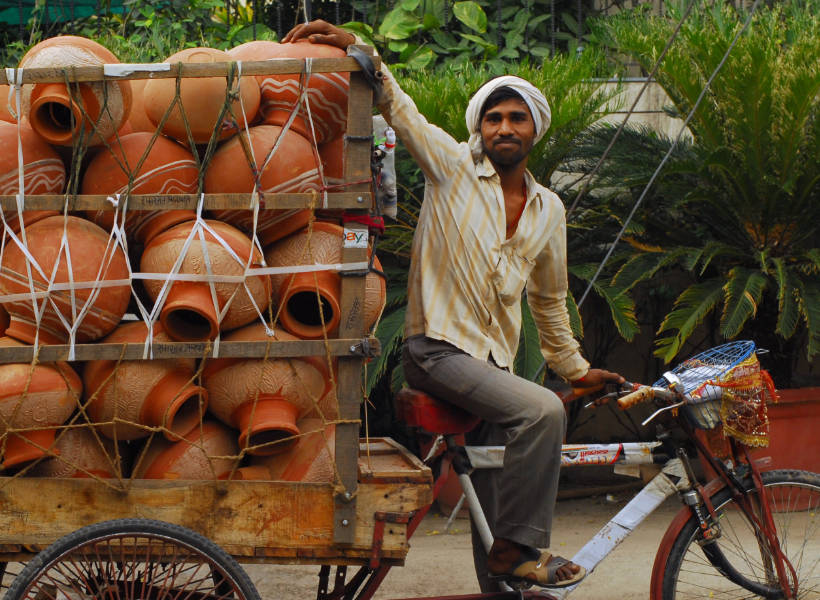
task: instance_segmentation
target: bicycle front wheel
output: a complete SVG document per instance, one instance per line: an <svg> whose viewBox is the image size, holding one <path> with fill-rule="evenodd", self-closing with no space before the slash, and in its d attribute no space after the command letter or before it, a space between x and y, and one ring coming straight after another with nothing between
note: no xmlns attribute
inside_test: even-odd
<svg viewBox="0 0 820 600"><path fill-rule="evenodd" d="M713 494L711 500L717 514L721 533L716 543L725 558L729 570L733 569L732 580L710 562L697 540L698 522L694 515L684 524L668 551L662 582L662 600L682 600L712 598L721 599L784 598L774 567L774 559L759 541L754 528L732 498L729 490L725 488ZM820 599L820 475L803 471L777 470L762 473L763 484L772 512L781 549L797 573L797 600ZM754 490L753 482L748 477L743 483L747 490ZM753 499L758 493L752 492Z"/></svg>
<svg viewBox="0 0 820 600"><path fill-rule="evenodd" d="M124 600L175 598L225 600L259 600L259 595L246 573L232 557L208 539L186 528L158 521L139 519L121 519L87 526L59 539L29 562L12 583L5 598L9 600L37 600L45 598Z"/></svg>

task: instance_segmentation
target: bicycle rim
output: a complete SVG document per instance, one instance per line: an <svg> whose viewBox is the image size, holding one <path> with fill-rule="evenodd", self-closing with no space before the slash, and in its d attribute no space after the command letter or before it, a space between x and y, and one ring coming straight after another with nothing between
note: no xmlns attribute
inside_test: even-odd
<svg viewBox="0 0 820 600"><path fill-rule="evenodd" d="M767 496L770 503L781 549L797 573L797 600L820 599L820 475L801 471L770 471L762 474ZM760 597L727 579L708 560L696 539L698 525L694 517L684 525L669 552L663 580L663 600L684 600L709 598L718 600L751 599ZM779 584L773 568L773 559L758 541L753 527L731 497L729 489L722 489L711 498L718 517L721 533L717 543L732 567L748 579L770 588L779 589ZM753 489L749 479L745 484L747 489Z"/></svg>
<svg viewBox="0 0 820 600"><path fill-rule="evenodd" d="M121 600L185 598L203 600L258 600L258 594L244 571L227 553L204 537L184 528L156 521L130 519L103 523L84 528L62 538L34 558L14 581L5 597L10 600L51 598Z"/></svg>

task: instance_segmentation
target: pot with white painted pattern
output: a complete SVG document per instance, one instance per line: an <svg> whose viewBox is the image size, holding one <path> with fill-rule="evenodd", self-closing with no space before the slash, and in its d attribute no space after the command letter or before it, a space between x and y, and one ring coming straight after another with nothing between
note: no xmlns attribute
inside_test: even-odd
<svg viewBox="0 0 820 600"><path fill-rule="evenodd" d="M309 139L315 139L318 144L336 138L346 129L347 103L349 88L349 73L341 73L279 74L257 75L263 98L259 109L264 123L282 126L288 121L292 112L297 109L297 114L290 127ZM324 44L313 44L305 40L293 43L279 43L267 41L252 41L239 45L228 51L233 60L254 61L281 58L308 59L317 58L341 58L346 56L346 52L336 47ZM308 120L306 108L299 103L303 85L307 88L307 98L312 119L312 129Z"/></svg>
<svg viewBox="0 0 820 600"><path fill-rule="evenodd" d="M210 412L223 422L239 430L239 446L256 455L266 455L282 452L294 445L300 432L296 422L306 416L322 415L325 419L335 419L339 412L327 362L322 357L311 357L250 359L224 358L209 360L203 371L203 383L209 394ZM231 333L225 337L226 341L293 341L299 339L279 329L271 337L263 323L255 323Z"/></svg>
<svg viewBox="0 0 820 600"><path fill-rule="evenodd" d="M309 271L271 276L273 287L273 300L279 322L286 330L303 339L318 339L326 335L332 336L337 333L341 314L340 303L341 279L338 271L332 268L328 270ZM265 258L269 267L281 267L307 265L339 265L342 261L344 230L341 226L327 222L316 222L310 227L279 241L266 249ZM363 312L365 327L368 331L376 322L384 306L386 295L385 277L370 271L366 276ZM381 272L381 265L377 257L373 257L373 268Z"/></svg>
<svg viewBox="0 0 820 600"><path fill-rule="evenodd" d="M26 84L22 86L22 114L27 117L34 130L51 144L69 146L79 139L90 145L97 145L113 136L128 118L131 104L131 89L129 80L109 81L102 82L87 82L73 84L69 87L66 83L48 83ZM19 65L21 69L40 68L64 69L120 63L115 55L100 44L87 38L76 36L59 36L44 40L33 47L23 56Z"/></svg>
<svg viewBox="0 0 820 600"><path fill-rule="evenodd" d="M198 188L198 169L193 155L188 149L168 138L145 132L135 132L124 136L110 147L102 150L91 160L84 174L82 184L82 194L119 195L121 204L125 205L125 194L195 194ZM130 241L144 244L161 232L177 224L195 219L196 215L193 210L167 210L145 211L130 210L126 212L125 231ZM88 217L106 230L110 230L114 222L115 213L112 209L88 212Z"/></svg>
<svg viewBox="0 0 820 600"><path fill-rule="evenodd" d="M157 427L167 439L178 440L199 424L207 406L207 391L193 381L197 365L194 358L169 358L165 359L120 361L100 360L87 362L83 374L87 415L101 433L114 440L131 440L146 437ZM146 324L140 321L121 325L104 339L102 343L145 343L148 332ZM154 323L152 341L159 343L172 342L159 323Z"/></svg>
<svg viewBox="0 0 820 600"><path fill-rule="evenodd" d="M2 468L14 467L46 455L54 443L57 428L67 420L79 404L82 394L82 382L72 368L65 362L49 363L7 363L0 366L0 447L4 448ZM8 337L1 337L0 348L23 347L22 343Z"/></svg>
<svg viewBox="0 0 820 600"><path fill-rule="evenodd" d="M227 331L250 323L266 310L270 301L271 285L269 275L245 276L246 267L261 267L262 256L245 234L231 225L219 221L205 220L201 226L195 221L177 225L157 235L146 246L141 259L141 271L148 273L171 274L170 279L144 279L144 287L154 302L161 301L160 321L170 337L178 341L202 341L214 339L220 330ZM215 278L212 282L205 280L174 280L174 273ZM215 281L221 277L239 278L233 281ZM180 255L182 259L176 271L173 271ZM220 321L219 315L224 309L225 313Z"/></svg>
<svg viewBox="0 0 820 600"><path fill-rule="evenodd" d="M58 215L45 218L26 227L26 250L15 244L7 244L0 262L0 295L15 295L2 303L10 316L10 323L5 335L30 343L51 344L69 343L69 329L75 330L74 342L81 343L98 340L113 330L123 317L131 297L130 276L124 253L98 225L79 217Z"/></svg>

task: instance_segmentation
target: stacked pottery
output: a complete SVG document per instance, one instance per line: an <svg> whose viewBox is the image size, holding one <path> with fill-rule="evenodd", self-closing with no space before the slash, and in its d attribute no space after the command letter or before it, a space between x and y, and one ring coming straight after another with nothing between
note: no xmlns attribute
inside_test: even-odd
<svg viewBox="0 0 820 600"><path fill-rule="evenodd" d="M309 139L315 139L318 144L338 137L346 128L349 73L311 73L307 75L297 73L261 75L257 76L262 92L260 112L264 122L281 126L286 124L294 111L298 112L291 124L291 128ZM340 58L346 55L345 51L333 46L310 43L306 40L300 42L283 44L266 41L248 42L231 49L228 53L234 61L255 61L280 58L310 59L315 58ZM308 111L299 102L303 87L307 87L307 95L312 123L307 119Z"/></svg>
<svg viewBox="0 0 820 600"><path fill-rule="evenodd" d="M8 85L0 84L0 121L14 123L17 121L12 112L15 103L14 96L10 94L11 87Z"/></svg>
<svg viewBox="0 0 820 600"><path fill-rule="evenodd" d="M26 474L35 477L68 478L113 478L121 473L117 450L113 442L94 433L90 428L78 427L63 430L57 438L52 451L53 456L39 460Z"/></svg>
<svg viewBox="0 0 820 600"><path fill-rule="evenodd" d="M160 319L164 329L172 339L179 341L203 341L215 338L220 330L226 331L246 325L258 317L268 306L271 290L269 276L245 276L246 267L260 265L263 257L252 245L251 240L236 228L218 221L206 220L207 229L194 222L184 223L171 228L153 238L146 246L141 259L141 271L148 273L171 273L170 280L146 279L144 283L146 291L155 303L159 298L162 303ZM241 278L239 282L218 282L173 280L174 273L203 276L211 275Z"/></svg>
<svg viewBox="0 0 820 600"><path fill-rule="evenodd" d="M280 126L262 125L249 128L247 139L240 135L223 144L215 154L205 174L204 187L206 193L251 193L256 189L261 193L312 192L321 190L322 184L312 146L304 137L292 131L284 131ZM255 230L260 243L263 247L306 226L310 218L310 210L260 210ZM210 212L214 218L230 223L251 235L254 231L253 213L249 210L218 210ZM246 149L249 145L251 156L246 156Z"/></svg>
<svg viewBox="0 0 820 600"><path fill-rule="evenodd" d="M341 277L336 271L325 270L271 276L274 304L277 308L278 320L286 330L303 339L318 339L326 335L331 336L337 332L341 313L340 304ZM326 222L316 222L309 228L279 241L266 249L265 258L270 267L301 265L332 265L341 263L344 231L341 226ZM366 289L364 299L364 315L365 327L369 330L377 320L384 306L386 295L386 285L382 276L370 271L366 276ZM378 259L374 257L374 269L382 270Z"/></svg>
<svg viewBox="0 0 820 600"><path fill-rule="evenodd" d="M126 310L131 296L129 271L122 250L111 242L107 233L91 222L74 216L51 216L26 227L27 248L25 252L16 244L7 245L0 261L0 296L16 294L18 298L2 302L11 319L6 334L25 342L51 344L67 343L70 339L69 330L74 330L74 341L80 343L98 340L117 327ZM45 296L36 298L36 310L30 294L45 292ZM56 284L63 284L66 289L51 289Z"/></svg>
<svg viewBox="0 0 820 600"><path fill-rule="evenodd" d="M154 133L157 127L149 118L146 112L145 103L144 88L148 81L147 79L136 79L131 81L132 97L132 106L127 124L130 128L132 132L145 132Z"/></svg>
<svg viewBox="0 0 820 600"><path fill-rule="evenodd" d="M10 123L0 120L0 148L5 149L0 155L0 195L8 195L59 194L63 192L66 178L65 168L61 159L52 147L48 144L26 123ZM60 214L55 209L46 211L24 211L22 217L23 225L27 226L48 216ZM4 214L6 224L14 233L19 233L21 226L19 215L15 212ZM23 189L20 189L20 156L18 156L18 135L22 160L23 182ZM2 100L2 91L0 91L0 100Z"/></svg>
<svg viewBox="0 0 820 600"><path fill-rule="evenodd" d="M207 391L193 382L196 364L193 358L171 358L165 359L121 361L103 360L87 362L83 376L87 415L101 433L114 440L132 440L148 436L153 429L160 428L164 436L170 440L178 440L198 425L207 405ZM146 324L141 321L122 325L104 339L102 343L145 343L148 331ZM153 341L160 343L171 341L158 323L153 326Z"/></svg>
<svg viewBox="0 0 820 600"><path fill-rule="evenodd" d="M82 193L111 195L140 194L194 194L198 187L198 167L193 155L188 149L167 138L146 132L135 132L124 136L112 145L111 149L99 152L89 164L82 181ZM126 211L125 230L129 239L143 245L159 233L177 224L196 219L194 210L157 210L153 211ZM116 213L112 210L99 210L88 215L92 220L105 229L111 230Z"/></svg>
<svg viewBox="0 0 820 600"><path fill-rule="evenodd" d="M209 410L223 422L239 430L239 446L252 454L264 455L282 452L294 445L300 432L296 422L306 416L318 414L327 419L337 418L337 407L327 363L318 357L295 358L238 359L230 358L210 360L203 371L203 383L208 391L210 401ZM265 324L255 323L227 335L224 341L285 341L298 339L282 331L278 331L272 336L268 336Z"/></svg>
<svg viewBox="0 0 820 600"><path fill-rule="evenodd" d="M175 442L159 437L152 438L138 459L132 476L136 478L184 480L209 480L227 478L236 468L239 453L233 433L225 426L213 421L204 421L181 439Z"/></svg>
<svg viewBox="0 0 820 600"><path fill-rule="evenodd" d="M130 82L126 80L72 84L69 88L65 83L24 84L22 94L22 114L27 117L35 131L50 143L55 145L70 146L78 139L90 145L100 144L113 136L128 119L131 103ZM24 56L19 65L20 69L37 68L51 68L58 69L119 63L116 57L104 47L90 39L74 36L57 36L43 41L31 48Z"/></svg>
<svg viewBox="0 0 820 600"><path fill-rule="evenodd" d="M251 462L251 467L263 467L270 480L295 481L314 483L326 483L335 481L335 424L323 424L322 419L308 418L299 421L298 426L302 433L293 447L281 454L254 457ZM265 471L248 471L248 478L263 478Z"/></svg>
<svg viewBox="0 0 820 600"><path fill-rule="evenodd" d="M208 143L214 134L217 140L226 139L245 127L253 118L259 109L260 93L258 84L252 77L235 78L229 91L227 78L223 77L182 78L179 84L179 97L175 103L177 84L176 79L154 79L147 82L143 90L145 111L151 122L156 126L162 125L162 133L178 140L187 141L189 128L194 142L198 144ZM220 50L209 48L189 48L169 56L165 62L172 63L228 63L233 60L228 54Z"/></svg>
<svg viewBox="0 0 820 600"><path fill-rule="evenodd" d="M3 461L0 467L4 469L20 465L46 455L54 443L57 428L66 421L78 405L82 392L82 381L67 363L52 363L29 364L9 363L0 365L0 434L3 438ZM21 347L21 343L4 336L0 341L0 348Z"/></svg>

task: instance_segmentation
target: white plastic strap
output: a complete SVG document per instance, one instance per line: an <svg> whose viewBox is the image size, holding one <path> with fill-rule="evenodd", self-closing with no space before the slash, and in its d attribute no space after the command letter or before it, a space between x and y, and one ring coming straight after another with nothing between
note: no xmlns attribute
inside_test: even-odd
<svg viewBox="0 0 820 600"><path fill-rule="evenodd" d="M306 77L305 82L305 90L300 99L304 104L308 122L311 130L312 139L316 141L316 134L310 106L310 96L307 92L308 88L308 83L312 74L312 58L307 56L304 60ZM324 182L324 178L322 161L315 143L312 143L311 147L318 170L320 181ZM322 195L322 208L328 209L328 199L327 190L323 184Z"/></svg>

